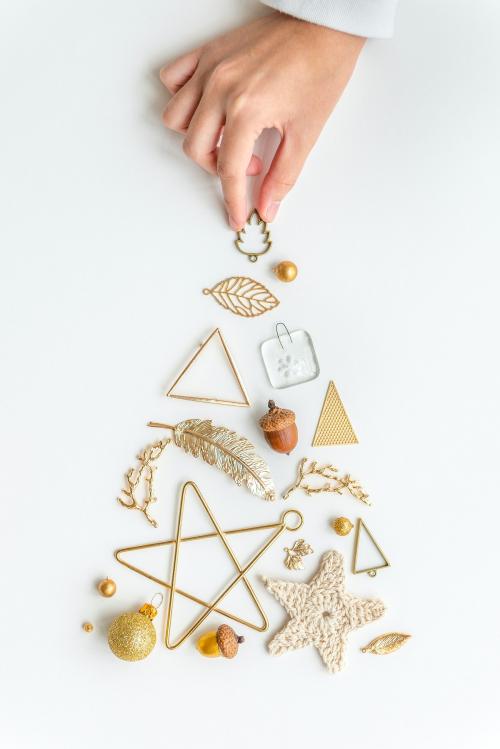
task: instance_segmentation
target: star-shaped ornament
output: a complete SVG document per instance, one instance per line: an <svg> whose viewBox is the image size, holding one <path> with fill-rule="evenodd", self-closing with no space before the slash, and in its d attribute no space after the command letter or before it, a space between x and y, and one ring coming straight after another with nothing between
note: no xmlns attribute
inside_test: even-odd
<svg viewBox="0 0 500 749"><path fill-rule="evenodd" d="M345 646L349 632L381 617L386 609L384 603L377 599L360 599L345 591L343 556L333 549L324 555L318 571L309 583L298 583L264 578L266 587L284 607L291 617L283 629L274 636L268 646L272 655L278 655L310 645L315 645L330 672L338 672L343 668Z"/></svg>

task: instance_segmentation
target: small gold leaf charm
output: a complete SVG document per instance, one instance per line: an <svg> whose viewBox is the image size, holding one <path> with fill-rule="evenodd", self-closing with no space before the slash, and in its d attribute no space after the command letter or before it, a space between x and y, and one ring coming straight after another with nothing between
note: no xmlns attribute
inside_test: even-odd
<svg viewBox="0 0 500 749"><path fill-rule="evenodd" d="M303 569L302 557L307 555L313 553L312 547L302 539L298 539L293 545L291 549L287 547L284 549L287 553L284 563L287 568L291 570L298 570Z"/></svg>
<svg viewBox="0 0 500 749"><path fill-rule="evenodd" d="M262 284L250 278L237 276L227 278L217 284L212 289L206 288L202 290L205 295L212 295L219 305L237 315L248 318L258 316L274 308L279 304L279 300Z"/></svg>
<svg viewBox="0 0 500 749"><path fill-rule="evenodd" d="M376 638L363 648L360 650L364 653L370 653L382 655L391 653L399 649L411 636L407 634L393 632L384 634Z"/></svg>

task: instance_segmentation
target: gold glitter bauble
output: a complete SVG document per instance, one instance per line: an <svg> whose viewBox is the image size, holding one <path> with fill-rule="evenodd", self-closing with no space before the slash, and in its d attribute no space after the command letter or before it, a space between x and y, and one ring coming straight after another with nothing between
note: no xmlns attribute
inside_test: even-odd
<svg viewBox="0 0 500 749"><path fill-rule="evenodd" d="M116 617L110 626L108 633L108 642L112 651L118 658L129 661L137 661L146 658L152 650L156 642L156 633L154 625L148 616L139 612L129 612Z"/></svg>
<svg viewBox="0 0 500 749"><path fill-rule="evenodd" d="M116 584L111 578L107 578L101 581L100 581L97 587L101 595L105 597L111 597L115 594L116 590Z"/></svg>
<svg viewBox="0 0 500 749"><path fill-rule="evenodd" d="M92 632L94 629L94 628L93 624L89 622L85 622L82 626L83 630L88 633Z"/></svg>
<svg viewBox="0 0 500 749"><path fill-rule="evenodd" d="M345 536L349 534L353 527L353 525L349 519L345 517L337 517L331 524L332 528L337 534L341 536Z"/></svg>
<svg viewBox="0 0 500 749"><path fill-rule="evenodd" d="M285 282L290 282L296 279L298 273L298 269L296 265L291 261L282 261L273 269L276 276L280 281Z"/></svg>

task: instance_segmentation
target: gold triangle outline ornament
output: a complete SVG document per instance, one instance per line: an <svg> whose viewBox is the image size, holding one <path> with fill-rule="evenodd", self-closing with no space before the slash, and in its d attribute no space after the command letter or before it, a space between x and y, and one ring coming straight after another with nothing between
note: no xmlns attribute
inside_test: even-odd
<svg viewBox="0 0 500 749"><path fill-rule="evenodd" d="M334 382L330 380L327 390L318 422L312 444L313 447L346 444L357 444L358 440Z"/></svg>
<svg viewBox="0 0 500 749"><path fill-rule="evenodd" d="M168 649L174 649L181 645L202 623L211 613L215 612L240 624L260 632L266 631L269 626L268 619L246 574L281 534L285 531L297 531L303 523L303 516L296 510L290 510L283 513L278 522L223 531L219 525L197 485L191 481L187 481L182 488L179 505L176 535L173 539L121 548L115 552L115 557L118 562L132 571L167 588L170 592L170 596L165 631L165 643ZM238 572L237 576L215 600L210 603L177 587L176 582L179 548L181 543L217 537L221 539ZM171 576L169 581L161 579L123 559L122 555L130 552L170 545L175 545ZM186 495L188 488L192 488L208 515L215 529L214 532L181 537L183 513ZM174 643L169 642L175 593L200 605L206 610L184 634ZM244 567L241 567L225 536L248 532L275 529L275 532ZM261 617L261 624L256 624L219 607L219 603L240 581L244 583ZM298 519L295 525L287 525L287 519L292 515Z"/></svg>
<svg viewBox="0 0 500 749"><path fill-rule="evenodd" d="M216 328L200 345L191 358L176 378L166 393L166 396L177 399L214 404L243 407L250 407L250 403L247 392L245 388L240 375L220 329ZM196 361L204 349L215 336L218 336L230 368L237 383L243 399L242 401L238 401L199 396L182 395L173 393L174 388L178 385L186 373Z"/></svg>
<svg viewBox="0 0 500 749"><path fill-rule="evenodd" d="M367 573L371 577L375 577L377 573L377 570L392 566L379 545L361 518L358 518L356 526L352 567L352 573L355 574ZM369 567L362 569L357 569L357 562L361 527L363 528L371 541L384 561L384 563L375 567Z"/></svg>

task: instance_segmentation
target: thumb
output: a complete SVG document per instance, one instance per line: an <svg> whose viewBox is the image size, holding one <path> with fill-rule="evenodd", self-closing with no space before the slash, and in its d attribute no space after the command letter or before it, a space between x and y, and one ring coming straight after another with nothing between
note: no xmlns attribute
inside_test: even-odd
<svg viewBox="0 0 500 749"><path fill-rule="evenodd" d="M266 176L263 181L257 203L257 209L261 217L266 221L271 221L275 218L281 202L295 184L313 144L297 138L285 133L277 150Z"/></svg>

